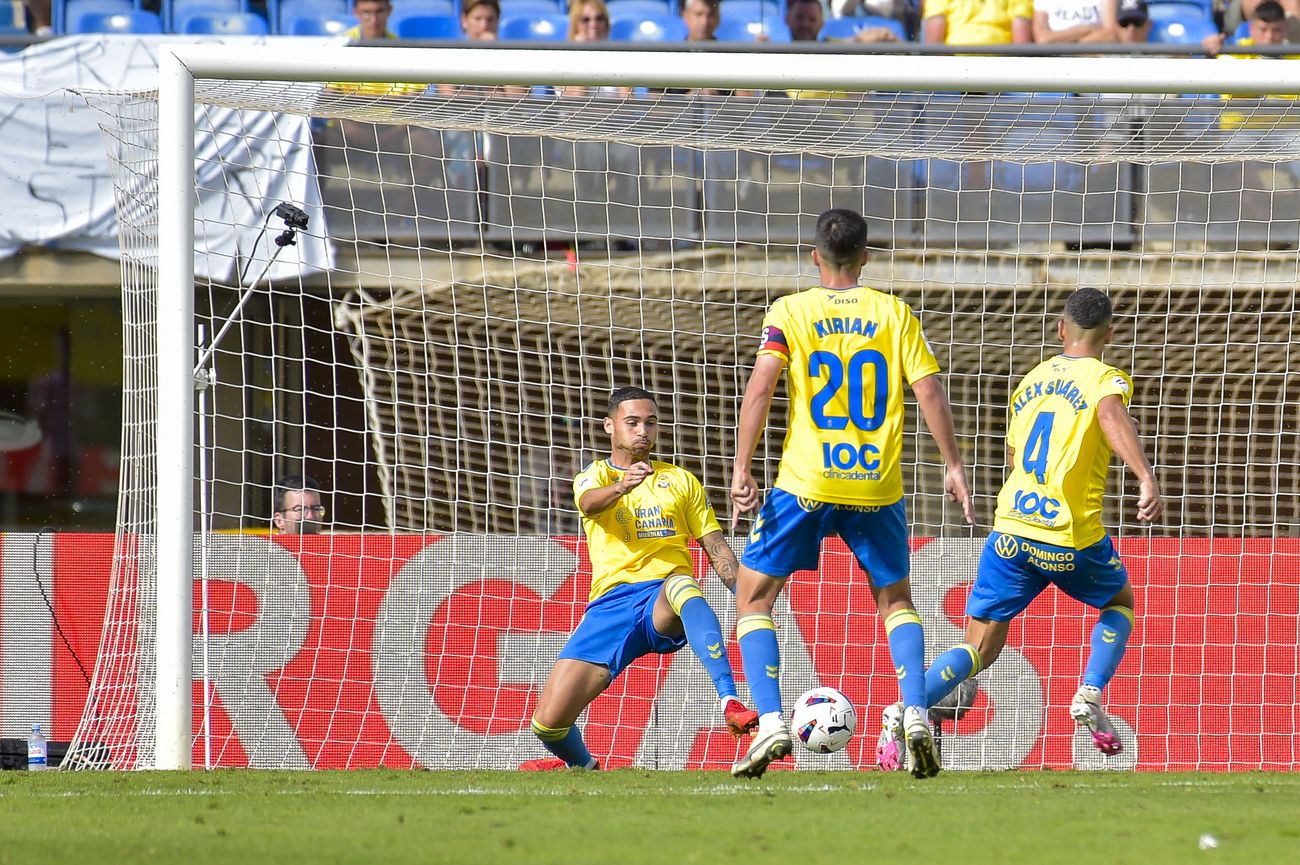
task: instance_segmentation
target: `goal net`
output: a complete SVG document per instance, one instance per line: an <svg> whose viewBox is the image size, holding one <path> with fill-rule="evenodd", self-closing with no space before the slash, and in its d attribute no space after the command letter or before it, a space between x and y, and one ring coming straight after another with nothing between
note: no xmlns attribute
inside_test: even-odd
<svg viewBox="0 0 1300 865"><path fill-rule="evenodd" d="M544 754L527 724L543 681L585 604L591 570L570 492L573 473L609 450L599 410L612 387L640 384L658 396L664 421L655 455L696 472L725 526L736 415L767 306L817 281L807 250L816 215L834 205L864 212L872 235L863 281L906 300L942 364L982 526L970 532L942 494L942 461L910 405L903 461L913 548L912 585L932 656L960 639L965 601L1002 478L1007 397L1018 378L1058 347L1054 330L1066 295L1083 284L1107 290L1118 312L1107 359L1134 376L1133 412L1169 505L1159 526L1137 524L1133 478L1113 468L1104 515L1135 585L1138 625L1107 699L1126 751L1102 759L1067 716L1096 613L1050 589L1018 620L1002 658L982 676L975 708L942 732L945 767L1296 768L1298 755L1300 440L1295 417L1300 361L1293 352L1300 231L1300 115L1289 99L1210 95L1269 91L1246 63L1088 58L1074 61L1019 58L1014 80L996 60L920 58L964 85L905 86L895 74L915 58L855 57L860 68L833 80L823 56L565 53L575 67L618 71L566 76L544 52L500 51L496 87L474 52L331 48L328 58L272 66L192 52L199 158L181 199L228 195L257 207L200 207L194 218L194 356L177 356L177 329L161 322L182 290L167 282L174 235L158 173L169 121L154 95L93 94L115 166L122 234L126 388L118 553L94 682L72 752L73 764L125 768L171 764L157 744L175 720L160 668L182 675L183 764L273 767L507 767ZM859 735L838 755L796 754L799 767L869 768L878 716L898 695L886 642L863 575L838 539L828 540L819 571L797 573L777 609L785 702L817 683L842 689L860 709ZM722 768L738 757L701 664L684 652L640 659L579 720L604 766ZM315 202L296 245L271 246L282 228L269 177ZM282 534L283 511L315 502L278 494L276 480L320 493L322 534ZM788 409L781 390L756 459L756 477L772 483ZM710 573L705 595L732 633L732 599ZM325 83L325 66L351 81L461 81L460 85ZM172 434L194 453L177 484ZM159 553L181 537L192 572ZM176 404L175 369L200 385ZM274 154L308 153L278 171ZM727 90L676 92L673 83Z"/></svg>

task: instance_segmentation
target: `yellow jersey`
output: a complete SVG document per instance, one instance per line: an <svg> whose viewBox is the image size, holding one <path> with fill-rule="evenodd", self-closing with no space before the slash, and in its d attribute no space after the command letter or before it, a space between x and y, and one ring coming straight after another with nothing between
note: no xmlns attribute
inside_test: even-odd
<svg viewBox="0 0 1300 865"><path fill-rule="evenodd" d="M592 566L592 579L589 600L594 600L616 586L666 578L675 573L694 574L694 563L688 549L689 538L698 539L721 529L701 483L691 472L666 462L650 461L655 472L613 505L594 515L580 514ZM585 492L616 483L625 473L607 460L599 460L589 465L575 477L573 488L575 505Z"/></svg>
<svg viewBox="0 0 1300 865"><path fill-rule="evenodd" d="M1033 0L926 0L923 13L926 18L942 15L946 18L946 45L977 45L1010 44L1013 40L1012 24L1017 17L1033 21Z"/></svg>
<svg viewBox="0 0 1300 865"><path fill-rule="evenodd" d="M347 82L327 82L326 88L332 91L349 94L372 96L408 96L422 94L429 86L424 84ZM361 38L361 27L357 25L347 30L343 35L355 41ZM399 37L386 29L383 38L387 40L395 40Z"/></svg>
<svg viewBox="0 0 1300 865"><path fill-rule="evenodd" d="M890 505L903 498L901 459L904 418L903 385L939 372L939 366L922 333L919 321L903 301L869 287L860 286L846 289L811 288L776 300L766 315L759 353L774 355L786 361L790 415L775 487L795 495L823 502L852 505Z"/></svg>
<svg viewBox="0 0 1300 865"><path fill-rule="evenodd" d="M1220 114L1220 128L1229 131L1244 129L1263 131L1277 129L1294 130L1297 124L1296 112L1284 104L1270 105L1266 103L1257 106L1249 111L1236 110L1227 103ZM1231 60L1267 59L1272 60L1296 60L1296 56L1277 56L1220 54L1218 60ZM1252 97L1280 101L1297 99L1295 94L1270 94ZM1248 37L1237 41L1236 46L1249 46L1254 44L1254 40ZM1253 98L1223 94L1223 100ZM1287 18L1289 22L1295 19Z"/></svg>
<svg viewBox="0 0 1300 865"><path fill-rule="evenodd" d="M1115 395L1129 405L1132 387L1129 375L1095 358L1060 355L1040 363L1018 384L1011 397L1007 445L1014 452L1009 474L999 493L994 530L1066 548L1083 549L1101 540L1106 534L1101 522L1102 502L1112 450L1100 427L1096 408L1104 397Z"/></svg>

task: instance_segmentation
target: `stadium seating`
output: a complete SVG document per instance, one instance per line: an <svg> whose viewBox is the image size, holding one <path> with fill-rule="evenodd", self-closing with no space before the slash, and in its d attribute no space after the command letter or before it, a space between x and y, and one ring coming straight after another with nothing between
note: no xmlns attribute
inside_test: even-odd
<svg viewBox="0 0 1300 865"><path fill-rule="evenodd" d="M501 14L502 21L508 18L520 18L547 15L563 14L565 10L564 4L558 0L500 0Z"/></svg>
<svg viewBox="0 0 1300 865"><path fill-rule="evenodd" d="M902 23L896 19L879 16L862 16L858 17L834 18L826 20L818 38L822 40L851 40L861 30L873 27L884 27L890 29L899 41L907 41L906 31Z"/></svg>
<svg viewBox="0 0 1300 865"><path fill-rule="evenodd" d="M460 39L463 35L459 18L451 15L439 16L414 16L402 19L397 26L396 35L404 39Z"/></svg>
<svg viewBox="0 0 1300 865"><path fill-rule="evenodd" d="M270 31L266 22L261 16L248 12L195 12L186 16L183 20L183 34L266 35Z"/></svg>
<svg viewBox="0 0 1300 865"><path fill-rule="evenodd" d="M187 19L193 15L199 14L206 15L247 12L248 8L246 0L163 0L161 15L166 32L184 33Z"/></svg>
<svg viewBox="0 0 1300 865"><path fill-rule="evenodd" d="M342 36L350 29L358 24L356 19L349 15L341 17L299 17L289 20L280 32L287 35L296 36Z"/></svg>
<svg viewBox="0 0 1300 865"><path fill-rule="evenodd" d="M88 13L79 15L71 32L83 34L94 33L144 34L158 34L163 32L161 19L156 13L139 10L134 10L129 12L99 13Z"/></svg>
<svg viewBox="0 0 1300 865"><path fill-rule="evenodd" d="M687 34L686 26L679 16L673 15L644 18L638 16L616 19L611 23L610 41L641 42L672 42L685 41Z"/></svg>
<svg viewBox="0 0 1300 865"><path fill-rule="evenodd" d="M501 40L530 41L563 41L567 39L568 18L564 15L557 14L519 16L502 20L497 34Z"/></svg>
<svg viewBox="0 0 1300 865"><path fill-rule="evenodd" d="M93 14L129 14L138 8L132 0L69 0L65 3L55 2L52 7L52 21L56 33L82 32L76 29L82 16ZM16 20L22 23L22 17L20 12Z"/></svg>
<svg viewBox="0 0 1300 865"><path fill-rule="evenodd" d="M1153 20L1150 41L1154 43L1185 45L1198 45L1207 37L1220 32L1214 24L1200 17L1192 17L1184 19Z"/></svg>
<svg viewBox="0 0 1300 865"><path fill-rule="evenodd" d="M791 41L791 33L783 20L771 18L749 21L723 18L715 34L718 40L736 42L755 42L760 34L767 36L768 41L775 43L787 43Z"/></svg>
<svg viewBox="0 0 1300 865"><path fill-rule="evenodd" d="M396 33L398 26L402 20L412 17L445 16L459 16L460 12L459 3L454 0L398 0L393 5L393 11L389 19L389 30Z"/></svg>
<svg viewBox="0 0 1300 865"><path fill-rule="evenodd" d="M639 16L649 18L676 14L676 5L668 0L609 0L607 5L611 18L631 18Z"/></svg>
<svg viewBox="0 0 1300 865"><path fill-rule="evenodd" d="M267 0L267 8L268 22L275 33L288 33L290 22L301 19L340 20L352 17L349 0Z"/></svg>
<svg viewBox="0 0 1300 865"><path fill-rule="evenodd" d="M723 19L729 19L747 21L773 19L783 20L784 16L783 3L778 0L722 0L721 9L721 15Z"/></svg>
<svg viewBox="0 0 1300 865"><path fill-rule="evenodd" d="M1211 21L1213 17L1213 0L1149 0L1148 5L1149 16L1154 20L1164 20L1169 13L1162 11L1162 7L1191 7L1200 11L1201 17ZM1179 13L1179 17L1183 17L1191 10L1183 10Z"/></svg>

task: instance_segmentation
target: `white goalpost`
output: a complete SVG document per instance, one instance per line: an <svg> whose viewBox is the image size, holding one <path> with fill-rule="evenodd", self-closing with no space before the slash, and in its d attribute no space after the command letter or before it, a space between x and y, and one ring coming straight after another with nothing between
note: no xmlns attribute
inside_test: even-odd
<svg viewBox="0 0 1300 865"><path fill-rule="evenodd" d="M1285 166L1300 163L1300 110L1258 94L1300 94L1292 62L755 53L314 47L268 52L263 45L165 45L160 55L155 146L146 114L138 165L119 157L125 302L145 336L130 347L119 552L94 684L71 754L85 766L188 769L196 758L215 765L505 767L535 755L526 724L536 687L581 607L585 558L573 529L561 528L566 462L600 454L588 422L604 388L653 383L671 407L665 455L701 472L721 518L735 416L760 318L771 299L811 282L801 245L818 210L855 201L873 222L873 261L864 278L909 300L942 362L979 497L983 530L963 532L943 504L938 458L909 420L907 483L919 604L931 657L952 641L999 480L1005 397L1010 384L1052 348L1049 324L1069 288L1088 283L1113 291L1120 319L1112 358L1139 382L1133 404L1157 469L1171 494L1171 523L1147 531L1132 517L1135 486L1113 481L1105 514L1138 585L1143 630L1112 691L1130 762L1121 767L1296 768L1294 606L1300 438L1287 419L1300 385L1294 353L1300 209ZM383 219L383 237L352 248L323 280L330 325L308 325L306 314L262 335L239 321L246 299L264 289L269 310L307 282L278 279L270 288L237 278L223 299L211 300L221 279L195 271L212 222L231 218L197 204L196 160L226 158L222 144L195 147L206 106L401 131L331 152L350 161L329 181L352 186L350 220ZM1091 615L1046 596L982 680L976 714L945 739L948 767L1102 766L1060 726L1061 694L1073 691ZM858 702L865 732L845 754L800 757L800 766L869 766L871 725L893 684L869 598L841 550L819 574L796 575L782 616L787 703L803 685L836 684ZM602 753L626 764L667 767L723 765L732 759L689 657L640 668L589 713ZM373 475L350 494L361 516L304 540L257 537L271 480L263 466L310 464L304 440L355 432ZM479 219L465 241L451 216L421 217L417 207L412 238L391 233L396 208L376 213L364 198L361 154L407 172L388 189L449 203L460 188ZM303 409L324 376L349 376L361 392L358 420L320 421ZM210 413L196 414L196 363L205 349L248 379L235 386L219 378ZM576 98L504 88L630 88ZM779 422L759 452L765 472L779 460ZM196 346L199 322L209 334L234 320L225 345ZM352 356L319 363L308 345L347 345ZM196 611L196 580L228 588ZM410 143L426 130L445 150L435 157ZM729 596L714 585L707 597L729 623ZM211 510L199 508L196 483L215 490ZM1209 703L1203 720L1186 721L1179 709ZM1237 721L1239 691L1257 714ZM1223 748L1200 754L1202 739L1223 736ZM1238 165L1271 165L1263 181ZM210 636L207 615L229 622Z"/></svg>

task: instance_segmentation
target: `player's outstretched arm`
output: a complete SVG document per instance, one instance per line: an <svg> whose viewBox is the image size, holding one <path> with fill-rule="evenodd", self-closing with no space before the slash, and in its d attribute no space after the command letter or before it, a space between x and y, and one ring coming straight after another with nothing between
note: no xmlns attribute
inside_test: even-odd
<svg viewBox="0 0 1300 865"><path fill-rule="evenodd" d="M1164 506L1153 469L1143 449L1137 433L1136 425L1119 395L1111 395L1103 398L1098 405L1098 417L1101 430L1113 450L1136 476L1140 482L1137 518L1141 521L1151 522L1158 519L1163 512Z"/></svg>
<svg viewBox="0 0 1300 865"><path fill-rule="evenodd" d="M974 505L959 448L956 440L951 409L944 386L937 375L929 375L912 383L912 388L927 426L939 449L946 466L944 482L945 490L950 500L960 503L965 521L970 525L975 525Z"/></svg>
<svg viewBox="0 0 1300 865"><path fill-rule="evenodd" d="M638 462L629 467L621 480L609 485L589 490L582 494L578 502L579 508L585 516L591 516L601 512L612 506L623 496L638 486L654 472L652 466L646 462Z"/></svg>
<svg viewBox="0 0 1300 865"><path fill-rule="evenodd" d="M756 512L761 504L761 496L752 474L752 461L759 438L765 426L771 402L785 364L784 358L765 354L757 358L746 388L740 411L730 495L734 505L731 527L734 532L741 515Z"/></svg>
<svg viewBox="0 0 1300 865"><path fill-rule="evenodd" d="M706 554L714 571L725 586L734 594L739 565L736 555L727 543L722 531L713 531L700 538L700 543Z"/></svg>

